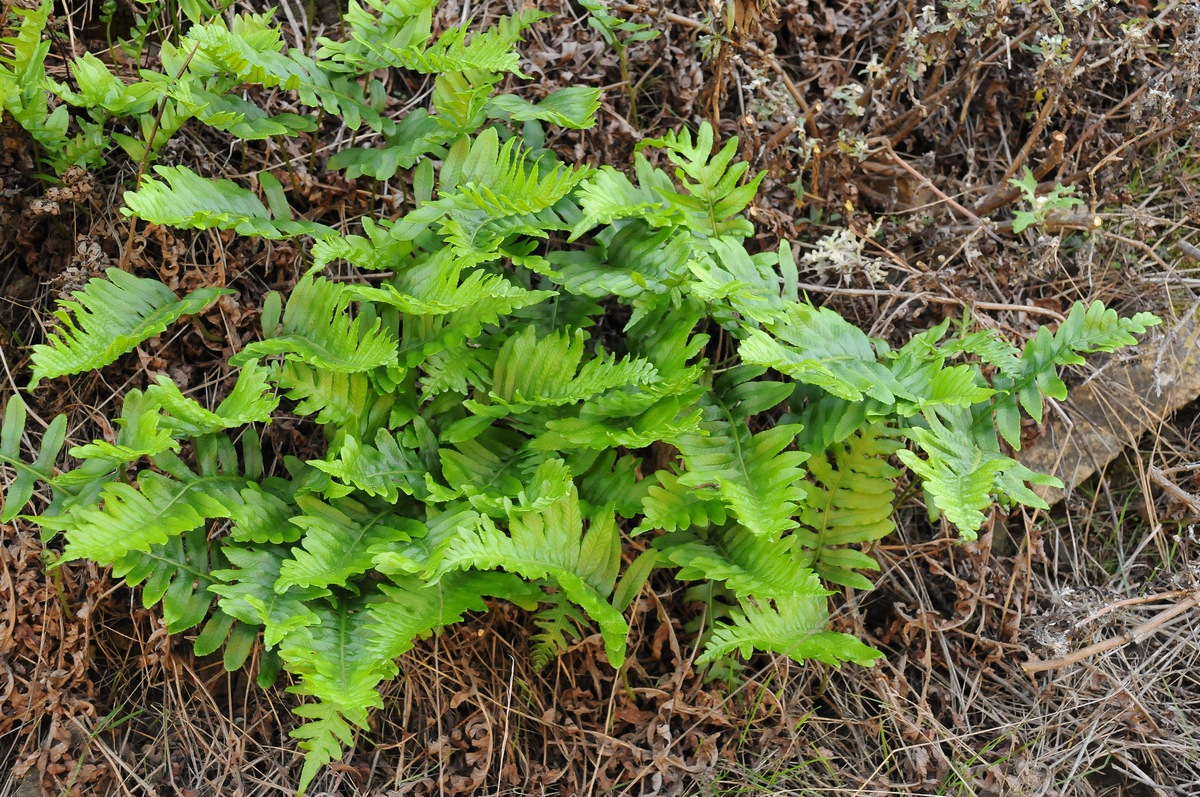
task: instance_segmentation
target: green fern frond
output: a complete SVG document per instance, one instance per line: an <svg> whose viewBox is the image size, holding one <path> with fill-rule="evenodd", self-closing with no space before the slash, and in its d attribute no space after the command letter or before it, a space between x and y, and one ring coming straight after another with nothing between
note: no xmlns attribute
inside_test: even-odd
<svg viewBox="0 0 1200 797"><path fill-rule="evenodd" d="M206 79L214 77L233 78L233 84L245 83L296 91L302 104L340 116L347 125L356 130L364 121L373 129L387 134L394 131L394 122L382 113L383 105L367 99L360 85L350 79L332 74L295 48L286 54L279 29L270 25L268 14L242 14L234 17L229 24L219 18L192 27L176 47L165 41L162 50L163 67L166 74L181 74L186 66L188 73Z"/></svg>
<svg viewBox="0 0 1200 797"><path fill-rule="evenodd" d="M516 95L502 94L491 98L488 103L489 114L499 111L514 121L523 122L536 120L572 129L587 129L595 124L595 116L601 105L600 90L582 85L554 90L535 104Z"/></svg>
<svg viewBox="0 0 1200 797"><path fill-rule="evenodd" d="M438 451L442 476L449 488L449 494L439 497L445 501L464 496L476 509L503 517L506 513L503 507L504 498L515 499L525 487L527 476L527 460L520 435L506 429L493 426L470 438L458 441Z"/></svg>
<svg viewBox="0 0 1200 797"><path fill-rule="evenodd" d="M302 536L302 528L289 522L298 511L293 503L270 489L274 480L268 479L264 486L253 483L249 483L239 491L240 500L229 504L229 516L231 521L230 538L239 542L262 544L293 543Z"/></svg>
<svg viewBox="0 0 1200 797"><path fill-rule="evenodd" d="M489 128L478 135L472 144L458 174L458 192L449 196L454 205L463 210L480 210L494 218L506 216L535 214L552 206L572 191L590 173L586 167L571 168L557 163L543 173L542 160L531 161L515 136L501 145L495 128Z"/></svg>
<svg viewBox="0 0 1200 797"><path fill-rule="evenodd" d="M496 324L503 317L546 300L556 295L552 291L528 290L503 279L480 272L471 272L460 286L457 280L461 266L454 262L450 252L443 250L446 254L429 258L426 262L411 268L395 282L395 295L385 289L382 297L369 294L386 304L393 300L400 304L410 301L424 303L424 308L436 311L431 314L409 314L402 311L399 362L403 367L413 367L421 363L426 357L457 346L464 340L479 337L485 326Z"/></svg>
<svg viewBox="0 0 1200 797"><path fill-rule="evenodd" d="M426 358L422 364L424 375L420 381L422 401L426 401L447 392L465 395L473 389L488 391L491 387L496 351L480 348L438 352Z"/></svg>
<svg viewBox="0 0 1200 797"><path fill-rule="evenodd" d="M169 633L179 633L200 624L208 613L214 598L207 590L215 581L212 570L221 566L223 553L215 546L211 547L204 529L200 527L188 530L144 551L132 550L113 560L112 575L123 579L131 587L141 585L143 606L150 609L161 601L163 618Z"/></svg>
<svg viewBox="0 0 1200 797"><path fill-rule="evenodd" d="M641 478L640 473L641 461L629 455L619 456L615 450L601 451L584 449L571 452L567 461L579 492L581 504L586 513L610 504L620 517L631 519L641 513L643 503L654 480Z"/></svg>
<svg viewBox="0 0 1200 797"><path fill-rule="evenodd" d="M387 136L378 148L354 147L335 153L326 164L327 168L335 170L344 170L347 178L352 180L365 174L381 181L391 179L401 169L410 169L426 156L440 157L444 155L446 145L455 139L464 128L448 129L439 118L431 115L423 107L411 110L399 123L394 133ZM474 125L465 125L466 129L474 130Z"/></svg>
<svg viewBox="0 0 1200 797"><path fill-rule="evenodd" d="M136 461L144 457L152 457L168 451L179 451L179 444L172 438L169 428L163 428L160 412L161 406L156 397L149 392L132 389L125 395L121 415L115 422L119 427L114 444L98 440L90 444L72 448L69 452L71 456L81 460L104 461L112 467Z"/></svg>
<svg viewBox="0 0 1200 797"><path fill-rule="evenodd" d="M486 122L488 115L488 104L501 75L489 72L472 71L468 72L445 72L436 76L431 101L434 113L429 119L445 132L458 136L475 132Z"/></svg>
<svg viewBox="0 0 1200 797"><path fill-rule="evenodd" d="M519 56L504 32L494 28L475 34L469 38L466 26L457 26L446 31L432 45L421 42L402 48L391 46L386 42L366 42L380 64L427 74L476 70L498 73L511 73L522 76L519 70Z"/></svg>
<svg viewBox="0 0 1200 797"><path fill-rule="evenodd" d="M441 572L460 569L494 570L500 568L529 580L550 579L562 590L566 598L579 606L599 624L610 663L619 668L624 660L628 626L623 617L604 597L612 593L620 563L620 540L611 512L593 518L587 533L583 535L583 521L576 492L572 486L570 493L542 512L510 514L507 535L484 516L475 532L465 534L450 545L439 568Z"/></svg>
<svg viewBox="0 0 1200 797"><path fill-rule="evenodd" d="M83 289L72 294L73 300L61 300L55 314L61 325L49 334L47 343L33 346L31 356L33 365L30 390L44 379L96 369L113 362L121 355L162 332L181 316L198 313L219 296L233 291L219 288L201 288L179 301L169 288L156 280L138 278L116 268L106 270L107 279L97 278L88 281Z"/></svg>
<svg viewBox="0 0 1200 797"><path fill-rule="evenodd" d="M328 474L340 482L361 491L367 495L380 497L385 501L394 505L400 494L423 496L427 493L424 476L427 471L416 452L406 447L386 429L379 429L372 445L363 445L352 435L346 435L336 458L329 460L309 460L310 465Z"/></svg>
<svg viewBox="0 0 1200 797"><path fill-rule="evenodd" d="M738 525L712 528L702 533L678 532L667 534L655 539L654 547L660 551L660 559L664 558L680 568L676 577L682 580L708 580L721 583L740 598L752 595L760 599L775 599L828 594L821 587L816 575L806 564L806 557L800 550L797 537L791 536L776 540L757 535Z"/></svg>
<svg viewBox="0 0 1200 797"><path fill-rule="evenodd" d="M650 486L642 503L643 520L631 533L635 535L656 529L661 529L668 532L684 531L693 527L722 526L727 520L725 504L720 500L702 497L700 492L680 483L678 475L665 471L658 471L658 483Z"/></svg>
<svg viewBox="0 0 1200 797"><path fill-rule="evenodd" d="M542 596L544 605L534 613L532 620L539 630L530 638L530 662L535 671L541 671L559 656L568 650L571 644L582 637L581 628L587 625L587 617L581 609L570 601L564 593L557 592Z"/></svg>
<svg viewBox="0 0 1200 797"><path fill-rule="evenodd" d="M949 341L941 347L941 353L948 357L960 354L969 354L977 356L981 362L994 366L1002 375L1012 378L1019 377L1022 368L1020 351L1001 337L996 330L987 329L970 333Z"/></svg>
<svg viewBox="0 0 1200 797"><path fill-rule="evenodd" d="M424 316L444 315L464 310L486 300L508 298L525 292L497 274L491 274L481 271L472 271L459 283L459 269L446 262L447 258L439 257L438 261L445 264L446 268L422 268L397 278L394 284L385 284L379 288L359 285L348 286L348 291L356 300L375 302L396 308L400 313Z"/></svg>
<svg viewBox="0 0 1200 797"><path fill-rule="evenodd" d="M701 435L702 409L695 405L695 391L686 391L681 395L655 399L648 405L639 406L636 414L631 416L619 416L591 402L582 406L577 416L544 421L546 431L533 442L534 447L545 450L582 447L600 449L623 447L629 449L644 448L658 442L677 444L685 437Z"/></svg>
<svg viewBox="0 0 1200 797"><path fill-rule="evenodd" d="M1121 318L1097 300L1089 305L1076 301L1065 320L1054 333L1043 326L1021 353L1021 369L1018 377L999 376L993 380L994 387L1004 395L998 396L995 406L997 427L1004 438L1014 449L1020 450L1020 415L1018 404L1038 423L1043 420L1043 395L1062 401L1067 395L1066 384L1056 375L1057 366L1084 364L1082 354L1113 351L1118 348L1136 344L1135 334L1143 334L1148 328L1160 324L1161 320L1149 313L1138 313L1129 318Z"/></svg>
<svg viewBox="0 0 1200 797"><path fill-rule="evenodd" d="M990 439L981 440L974 432L971 414L965 409L942 412L948 423L932 413L926 413L924 417L928 427L912 427L907 433L928 456L923 460L914 451L900 450L896 455L920 478L936 506L966 539L974 539L986 519L982 511L991 506L993 493L1008 494L1014 500L1029 506L1047 509L1046 502L1022 484L1026 479L1038 484L1062 486L1054 477L1036 474L1000 452L994 431L989 431Z"/></svg>
<svg viewBox="0 0 1200 797"><path fill-rule="evenodd" d="M322 278L304 277L295 287L284 311L281 335L246 345L242 351L230 359L230 364L236 366L270 355L282 355L288 360L309 364L323 370L352 373L396 363L397 342L377 317L369 325L365 316L352 319L347 311L354 295L342 285Z"/></svg>
<svg viewBox="0 0 1200 797"><path fill-rule="evenodd" d="M456 444L456 449L441 449L441 456L444 477L454 492L438 498L443 501L461 495L477 510L492 517L503 517L514 512L543 511L573 490L572 472L561 459L553 458L538 460L525 450L513 451L502 444L496 453L491 452L492 441L502 440L501 435L495 433Z"/></svg>
<svg viewBox="0 0 1200 797"><path fill-rule="evenodd" d="M170 87L167 94L197 119L210 127L225 131L242 140L261 140L277 136L293 136L303 132L312 132L316 130L316 121L308 117L287 113L270 115L259 107L234 94L217 94L203 89L199 80L179 80Z"/></svg>
<svg viewBox="0 0 1200 797"><path fill-rule="evenodd" d="M527 607L536 606L543 593L515 576L509 573L468 571L448 573L435 583L429 584L416 577L395 578L396 586L382 584L379 589L388 599L371 604L369 622L370 643L378 658L395 672L393 661L411 649L417 639L460 621L468 611L487 611L486 597L496 597L510 600Z"/></svg>
<svg viewBox="0 0 1200 797"><path fill-rule="evenodd" d="M701 403L704 415L700 433L681 436L677 443L687 466L687 473L680 477L680 484L697 490L706 497L719 497L744 527L761 536L775 537L797 525L794 517L805 498L800 465L808 456L803 452L787 450L801 427L794 425L778 425L757 434L750 432L746 420L752 415L776 405L790 394L792 386L778 383L748 381L756 372L743 367L728 373Z"/></svg>
<svg viewBox="0 0 1200 797"><path fill-rule="evenodd" d="M807 303L788 304L784 319L767 327L770 332L751 328L738 349L743 362L772 368L801 382L818 386L832 394L850 401L859 402L866 396L890 406L900 397L916 402L916 398L902 386L888 368L878 362L878 354L870 339L859 329L828 308L817 308Z"/></svg>
<svg viewBox="0 0 1200 797"><path fill-rule="evenodd" d="M69 144L67 133L70 120L65 105L50 112L47 95L50 82L45 71L45 59L50 50L51 42L42 38L53 7L51 0L43 0L35 9L5 6L5 11L15 14L21 21L15 37L5 37L0 43L11 49L12 56L0 55L0 111L5 111L40 144L56 170L61 171L72 163L64 157Z"/></svg>
<svg viewBox="0 0 1200 797"><path fill-rule="evenodd" d="M654 227L667 227L667 219L663 214L666 205L655 191L644 183L640 186L635 185L625 174L609 166L602 166L579 185L575 197L583 213L579 220L572 226L570 240L574 241L597 226L609 224L624 219L655 221ZM667 189L671 188L668 177L666 185ZM639 155L640 161L645 162L645 158Z"/></svg>
<svg viewBox="0 0 1200 797"><path fill-rule="evenodd" d="M740 316L756 324L790 323L791 319L786 317L786 305L780 294L779 281L774 268L777 256L767 253L751 257L741 240L729 235L709 240L712 251L693 259L689 264L694 279L688 286L689 291L707 304L724 303Z"/></svg>
<svg viewBox="0 0 1200 797"><path fill-rule="evenodd" d="M263 627L265 646L274 647L296 629L318 623L321 619L309 606L315 602L330 595L329 589L314 586L289 588L280 594L275 589L275 584L280 575L281 566L287 559L288 548L269 546L257 549L225 546L224 553L232 568L223 570L214 570L211 575L216 582L208 587L208 591L220 596L219 603L223 612L249 625Z"/></svg>
<svg viewBox="0 0 1200 797"><path fill-rule="evenodd" d="M65 561L87 558L102 564L112 564L132 551L149 552L154 546L166 544L171 537L202 526L207 518L227 518L238 489L246 484L244 479L228 476L197 477L185 482L149 470L144 470L138 475L136 488L129 484L112 482L104 485L100 494L101 506L88 508L81 507L71 510L63 555Z"/></svg>
<svg viewBox="0 0 1200 797"><path fill-rule="evenodd" d="M317 702L301 704L292 713L311 721L290 732L291 737L300 740L299 745L306 753L298 788L301 796L321 768L342 755L343 747L354 747L354 727L368 730L368 710L384 706L375 688L383 676L369 643L368 623L371 615L359 604L345 604L335 607L319 604L312 608L319 621L295 629L282 640L278 649L288 671L300 677L300 683L288 688L291 692L312 697Z"/></svg>
<svg viewBox="0 0 1200 797"><path fill-rule="evenodd" d="M599 298L616 295L626 299L635 299L649 294L662 295L684 283L689 274L688 263L691 253L691 243L688 237L670 228L654 230L641 219L625 224L605 247L582 251L555 252L550 259L558 274L555 281L570 293Z"/></svg>
<svg viewBox="0 0 1200 797"><path fill-rule="evenodd" d="M388 543L402 543L423 535L426 529L420 522L399 516L390 509L371 509L349 498L344 498L328 503L311 496L298 496L296 501L302 513L291 518L290 522L306 531L298 547L293 548L293 559L283 562L275 590L281 593L290 587L327 587L334 584L349 585L352 578L369 570L372 565L371 547Z"/></svg>
<svg viewBox="0 0 1200 797"><path fill-rule="evenodd" d="M295 413L302 416L315 416L314 420L319 424L341 426L348 424L351 420L366 415L369 407L380 397L371 388L369 377L363 372L349 373L324 369L297 362L285 361L279 369L277 380L286 397L297 402Z"/></svg>
<svg viewBox="0 0 1200 797"><path fill-rule="evenodd" d="M516 137L501 145L496 128L487 128L469 146L464 136L452 147L441 172L441 198L422 205L405 216L392 230L397 237L413 239L441 219L443 236L463 254L481 260L492 257L505 238L516 233L545 237L548 230L563 227L549 209L569 194L589 174L586 167L572 168L557 163L544 170L542 161L551 162L547 157L532 163Z"/></svg>
<svg viewBox="0 0 1200 797"><path fill-rule="evenodd" d="M812 457L806 463L811 477L806 501L800 515L802 527L795 532L795 538L803 547L809 565L826 581L866 590L873 588L870 580L853 571L857 569L879 569L875 559L857 550L841 547L874 542L890 534L895 526L893 519L896 480L902 473L887 461L902 445L877 425L864 427L844 441L831 445L827 451Z"/></svg>
<svg viewBox="0 0 1200 797"><path fill-rule="evenodd" d="M194 400L185 396L171 379L163 374L156 383L147 389L147 395L159 404L166 415L159 421L164 428L182 436L197 437L254 423L265 423L270 421L272 413L278 405L278 399L269 380L270 370L252 362L243 367L232 391L213 411L209 411Z"/></svg>
<svg viewBox="0 0 1200 797"><path fill-rule="evenodd" d="M683 211L689 227L697 233L707 237L731 236L744 238L752 234L753 228L749 221L739 216L754 199L765 172L760 173L744 184L738 185L749 170L749 164L742 162L731 164L738 151L738 138L731 138L719 152L713 155L714 129L707 121L701 125L695 140L685 127L678 133L670 132L662 139L646 139L637 145L638 150L651 146L663 148L671 161L677 166L676 175L686 192L662 191L661 197Z"/></svg>
<svg viewBox="0 0 1200 797"><path fill-rule="evenodd" d="M704 664L737 651L745 659L757 650L780 653L800 663L812 659L836 666L845 660L864 666L871 666L883 654L847 634L824 631L828 616L825 597L822 593L775 600L773 606L765 602L744 602L740 611L733 611L733 624L720 624L713 630L713 637L696 663Z"/></svg>
<svg viewBox="0 0 1200 797"><path fill-rule="evenodd" d="M614 388L647 384L655 381L657 374L651 363L627 356L618 361L614 355L604 353L584 361L584 334L582 330L538 338L534 327L527 327L520 332L510 335L499 351L492 380L491 400L514 413L529 407L562 406L584 401Z"/></svg>
<svg viewBox="0 0 1200 797"><path fill-rule="evenodd" d="M52 478L54 464L65 441L67 420L64 415L57 416L41 435L41 447L33 463L29 464L22 459L20 450L27 416L27 406L19 395L14 394L7 402L0 425L0 463L16 470L16 477L9 483L5 492L0 495L3 500L0 523L10 523L21 511L32 497L38 481L47 482Z"/></svg>
<svg viewBox="0 0 1200 797"><path fill-rule="evenodd" d="M232 229L243 235L261 236L270 239L288 238L303 235L318 237L337 235L331 227L313 222L272 218L272 213L253 192L230 180L204 178L183 166L154 166L155 171L163 180L145 178L137 190L125 192L123 214L140 218L148 222L184 229Z"/></svg>
<svg viewBox="0 0 1200 797"><path fill-rule="evenodd" d="M299 740L299 747L305 751L304 761L297 785L297 797L304 797L309 786L323 768L343 756L343 748L352 748L354 744L354 729L337 706L319 702L303 704L292 710L294 715L311 720L288 733L291 738ZM364 711L360 722L354 723L364 729L368 729Z"/></svg>

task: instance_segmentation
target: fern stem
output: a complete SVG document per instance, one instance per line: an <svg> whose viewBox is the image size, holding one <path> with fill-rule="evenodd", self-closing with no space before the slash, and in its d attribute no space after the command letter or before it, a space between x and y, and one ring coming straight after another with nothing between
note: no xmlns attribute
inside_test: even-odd
<svg viewBox="0 0 1200 797"><path fill-rule="evenodd" d="M140 160L135 178L135 190L140 189L142 180L161 122L168 100L165 92L160 100L152 126L145 143L145 147ZM117 267L124 271L128 271L130 253L132 252L134 238L136 230L136 217L131 217L125 247ZM179 81L191 62L199 48L201 42L197 41L174 76L173 81Z"/></svg>
<svg viewBox="0 0 1200 797"><path fill-rule="evenodd" d="M620 73L622 81L626 89L629 105L629 120L634 128L640 128L640 123L636 100L637 96L636 86L631 82L627 52L627 46L623 44L616 44L618 56Z"/></svg>

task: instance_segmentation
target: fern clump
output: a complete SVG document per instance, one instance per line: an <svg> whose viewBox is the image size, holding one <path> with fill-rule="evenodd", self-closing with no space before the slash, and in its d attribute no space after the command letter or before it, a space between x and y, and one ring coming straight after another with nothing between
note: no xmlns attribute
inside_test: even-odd
<svg viewBox="0 0 1200 797"><path fill-rule="evenodd" d="M126 196L126 212L148 222L274 238L314 238L312 267L288 295L264 298L262 336L231 356L237 382L219 405L203 406L167 377L127 394L114 437L71 449L76 467L55 471L66 421L52 422L31 465L20 456L27 412L20 397L10 399L0 434L0 463L16 470L0 519L12 519L44 483L50 500L34 521L63 537L62 561L85 558L107 565L161 609L171 633L193 633L198 654L224 649L227 667L240 667L257 644L261 684L287 671L305 723L292 733L305 753L300 790L352 743L415 640L503 599L534 612L533 660L543 667L597 625L607 661L623 666L629 628L624 613L655 570L727 597L697 662L767 650L801 661L870 665L879 652L827 628L830 587L871 588L871 545L892 531L899 483L919 479L931 509L970 539L994 502L1046 507L1029 485L1053 482L1020 466L1001 445L1018 446L1021 412L1040 419L1043 396L1063 396L1055 368L1132 342L1158 319L1144 313L1127 320L1098 304L1073 308L1065 323L1019 350L993 333L938 326L894 351L833 312L800 299L791 248L751 253L748 208L762 178L735 161L736 141L717 148L711 125L642 143L630 172L562 163L542 145L541 124L587 127L599 104L596 90L568 88L534 103L495 91L505 74L519 75L515 44L540 14L526 11L483 31L430 31L433 0L350 4L346 41L325 40L314 57L289 49L265 15L202 19L163 53L164 76L126 85L94 58L73 63L80 91L56 90L95 121L161 106L165 136L191 121L250 139L312 130L308 117L269 117L243 96L245 86L273 87L366 132L329 162L349 174L406 180L414 203L397 219L364 220L359 235L293 218L278 179L260 174L261 196L234 181L211 181L182 166L161 167ZM181 299L161 283L112 270L63 303L47 343L33 348L32 385L106 365L223 292L206 287ZM265 462L262 444L281 408L321 427L319 455ZM435 76L429 104L394 118L373 75L387 67ZM380 274L368 284L329 280L319 272L335 261ZM151 158L163 139L149 132L115 142L136 158ZM37 66L40 51L21 13L20 68ZM4 102L31 120L38 98L9 90ZM650 147L661 149L672 170L652 166Z"/></svg>

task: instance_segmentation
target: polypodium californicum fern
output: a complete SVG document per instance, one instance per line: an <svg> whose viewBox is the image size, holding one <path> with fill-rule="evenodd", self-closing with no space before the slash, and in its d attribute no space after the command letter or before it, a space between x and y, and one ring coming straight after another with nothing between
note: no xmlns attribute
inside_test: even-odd
<svg viewBox="0 0 1200 797"><path fill-rule="evenodd" d="M544 667L596 622L608 661L621 667L629 628L623 614L655 569L721 589L731 603L705 636L700 663L760 649L804 660L869 664L879 655L852 637L826 631L828 584L870 590L870 545L892 531L898 482L919 477L931 506L970 539L994 501L1044 507L1027 482L1045 482L1002 452L1000 437L1016 448L1021 410L1040 418L1043 394L1062 397L1056 367L1127 344L1158 320L1144 313L1125 320L1098 304L1076 306L1055 333L1045 329L1021 351L990 331L950 330L949 321L893 351L831 311L800 300L791 247L752 254L745 245L754 228L744 214L758 187L730 142L716 152L709 125L643 144L631 172L564 164L542 145L541 123L587 126L600 98L595 90L567 88L536 103L494 91L504 73L517 74L516 40L538 14L520 14L487 31L431 34L431 0L370 1L347 12L349 39L324 42L315 58L287 50L266 16L204 19L163 55L174 78L118 86L97 73L98 59L74 64L100 92L74 92L66 99L99 118L133 112L142 94L164 104L170 132L190 120L250 136L265 131L268 117L241 97L246 84L277 88L378 136L333 156L329 166L385 179L405 172L415 204L397 220L364 220L361 236L292 218L280 181L265 172L257 181L266 198L232 181L209 181L183 166L164 168L125 196L128 212L150 222L271 237L314 236L313 265L283 304L275 293L263 300L263 335L230 358L240 373L226 398L210 409L166 377L126 395L115 438L72 448L78 467L55 472L66 420L54 420L32 465L22 460L26 405L13 396L0 429L0 464L16 470L0 519L11 520L44 482L52 497L34 521L65 538L62 559L88 558L111 567L161 610L172 634L195 629L199 654L224 648L227 667L240 667L259 643L260 683L290 672L305 723L293 733L306 753L300 790L349 745L380 701L376 688L418 638L502 599L536 612L531 656ZM32 384L106 365L222 293L207 287L180 299L158 282L111 270L61 305L58 329L32 351ZM281 403L323 429L323 456L265 463L261 442ZM394 117L370 74L386 66L435 75L430 105ZM334 261L382 273L368 284L327 279L318 272ZM675 174L653 167L644 147L664 149ZM162 142L130 139L121 144L139 158ZM272 136L309 128L302 121L278 120Z"/></svg>

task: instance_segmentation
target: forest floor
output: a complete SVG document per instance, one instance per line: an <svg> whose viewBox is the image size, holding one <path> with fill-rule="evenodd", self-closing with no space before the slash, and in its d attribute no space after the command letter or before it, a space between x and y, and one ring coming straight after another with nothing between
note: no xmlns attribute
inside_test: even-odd
<svg viewBox="0 0 1200 797"><path fill-rule="evenodd" d="M961 544L912 502L901 507L898 532L874 549L882 567L874 592L844 594L834 622L887 654L878 667L830 669L763 655L717 681L699 678L683 627L696 612L672 583L653 580L634 610L627 669L616 675L584 644L541 673L529 667L527 619L499 606L408 653L357 753L318 778L314 795L739 795L1200 795L1200 541L1200 430L1194 405L1145 411L1145 428L1128 428L1119 455L1045 513L994 514L977 543ZM764 246L786 237L801 250L804 290L877 337L895 341L964 313L1019 342L1060 318L1075 300L1101 300L1123 313L1158 312L1168 332L1192 314L1200 282L1200 3L1084 0L861 3L853 0L683 0L612 7L660 34L629 46L625 65L570 1L545 0L549 16L527 35L522 64L530 97L570 84L603 87L605 102L596 128L556 133L549 143L569 162L628 165L637 141L709 119L767 179L751 212ZM287 795L299 769L287 694L224 671L219 657L197 658L127 589L92 564L74 563L46 575L38 531L23 522L0 528L0 795ZM181 290L213 283L236 289L205 317L104 369L28 399L38 419L68 414L70 446L101 436L118 396L163 371L190 385L219 380L228 347L254 336L263 295L294 285L306 262L301 245L131 225L118 211L138 165L125 159L55 184L39 179L29 140L6 118L0 141L0 403L28 380L28 345L42 341L55 301L117 261ZM350 182L322 167L341 130L328 125L313 152L308 138L235 149L212 133L181 135L164 155L233 178L286 163L296 208L306 217L350 230L361 215L387 206L390 191L366 178ZM98 3L67 3L49 62L65 79L65 58L108 49ZM1083 205L1047 209L1042 223L1014 232L1015 212L1032 208L1011 182L1030 169L1043 195L1057 184L1075 189ZM281 0L279 15L297 46L308 47L337 18L320 4ZM447 0L438 10L442 24L512 13L516 0ZM1111 356L1073 370L1068 381L1104 385ZM264 10L262 0L236 0L233 10ZM136 7L165 15L173 3ZM118 1L117 26L133 7Z"/></svg>

